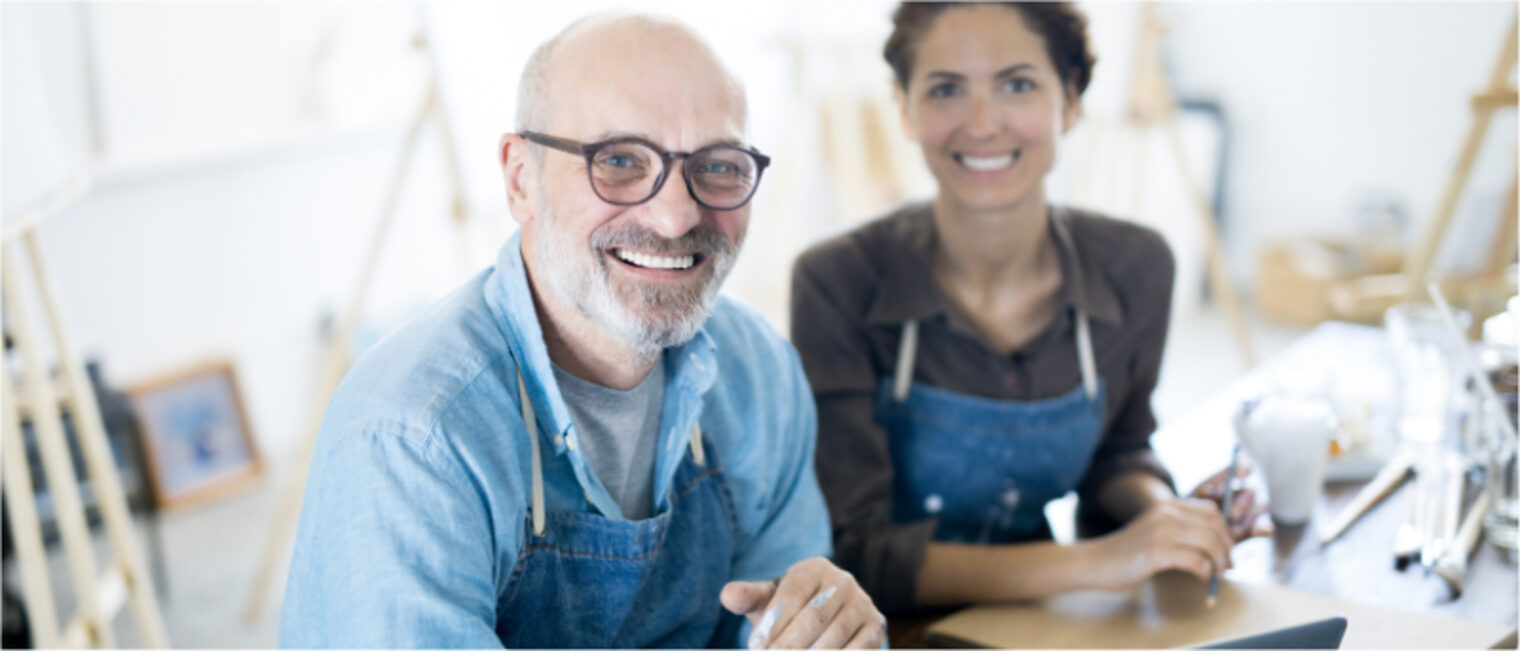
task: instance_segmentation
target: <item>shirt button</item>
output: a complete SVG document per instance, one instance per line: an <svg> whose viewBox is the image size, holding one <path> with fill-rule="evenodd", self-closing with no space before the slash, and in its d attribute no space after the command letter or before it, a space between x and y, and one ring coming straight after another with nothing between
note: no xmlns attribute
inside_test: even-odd
<svg viewBox="0 0 1520 651"><path fill-rule="evenodd" d="M565 446L572 451L576 449L575 442L574 444L574 439L570 439L566 438L565 441Z"/></svg>
<svg viewBox="0 0 1520 651"><path fill-rule="evenodd" d="M556 446L561 446L565 445L565 440L563 436L559 435L554 435L553 441Z"/></svg>

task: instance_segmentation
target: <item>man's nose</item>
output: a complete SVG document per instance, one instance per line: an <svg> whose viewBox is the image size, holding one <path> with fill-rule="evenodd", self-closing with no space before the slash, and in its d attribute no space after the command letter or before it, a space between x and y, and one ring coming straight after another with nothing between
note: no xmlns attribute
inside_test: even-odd
<svg viewBox="0 0 1520 651"><path fill-rule="evenodd" d="M668 175L658 193L645 204L646 210L642 222L662 237L673 239L684 235L697 225L702 219L701 207L691 195L687 187L683 173L685 161L674 161L671 166Z"/></svg>

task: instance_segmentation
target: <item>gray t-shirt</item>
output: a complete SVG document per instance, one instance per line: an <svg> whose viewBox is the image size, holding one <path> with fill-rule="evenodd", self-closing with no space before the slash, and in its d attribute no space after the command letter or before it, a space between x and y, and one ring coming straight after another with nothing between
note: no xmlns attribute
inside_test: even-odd
<svg viewBox="0 0 1520 651"><path fill-rule="evenodd" d="M579 378L555 365L553 369L557 382L572 415L581 449L596 475L628 520L646 519L651 515L655 448L661 416L665 374L663 360L658 360L639 385L628 391L615 390Z"/></svg>

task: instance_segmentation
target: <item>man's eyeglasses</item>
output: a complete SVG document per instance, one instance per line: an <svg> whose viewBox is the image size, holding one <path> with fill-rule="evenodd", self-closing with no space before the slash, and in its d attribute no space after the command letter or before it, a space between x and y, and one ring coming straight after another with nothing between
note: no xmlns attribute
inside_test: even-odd
<svg viewBox="0 0 1520 651"><path fill-rule="evenodd" d="M590 183L595 194L604 201L615 205L630 206L646 202L658 193L666 179L673 159L685 159L682 171L689 193L698 204L713 210L734 210L746 204L754 194L763 171L770 164L770 158L754 150L728 145L711 145L692 152L667 152L652 143L636 138L619 138L588 144L526 131L519 134L526 140L554 149L584 156Z"/></svg>

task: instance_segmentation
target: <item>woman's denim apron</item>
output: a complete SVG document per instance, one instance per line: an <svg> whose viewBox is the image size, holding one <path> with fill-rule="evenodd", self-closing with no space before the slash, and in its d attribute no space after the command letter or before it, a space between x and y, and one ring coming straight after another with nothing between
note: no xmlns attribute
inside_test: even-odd
<svg viewBox="0 0 1520 651"><path fill-rule="evenodd" d="M678 467L668 510L641 521L612 520L590 512L546 512L536 419L519 371L520 400L527 429L533 441L531 516L525 524L527 536L497 611L497 635L507 648L566 648L700 647L733 642L714 639L723 613L717 597L729 578L735 535L733 506L717 463L695 427L690 444L692 452ZM735 622L724 616L726 634Z"/></svg>
<svg viewBox="0 0 1520 651"><path fill-rule="evenodd" d="M1077 309L1074 318L1082 384L1063 396L1038 401L1004 401L960 394L910 381L917 347L917 322L905 323L894 377L884 379L877 399L876 420L888 431L894 468L894 521L903 523L938 517L935 539L943 542L1004 543L1049 538L1051 533L1043 512L1045 504L1073 490L1085 473L1098 442L1104 415L1104 388L1095 371L1087 314Z"/></svg>

